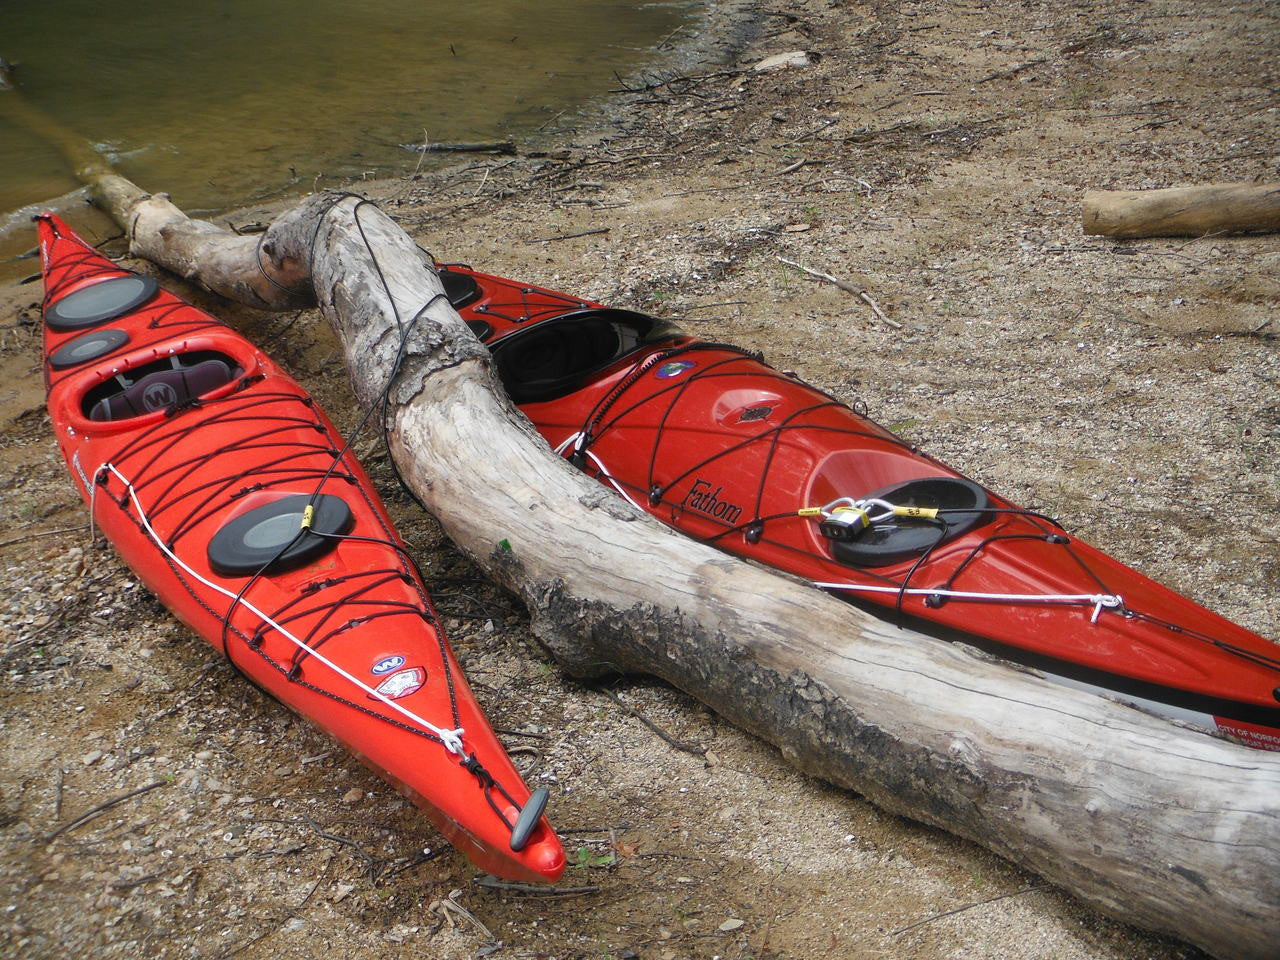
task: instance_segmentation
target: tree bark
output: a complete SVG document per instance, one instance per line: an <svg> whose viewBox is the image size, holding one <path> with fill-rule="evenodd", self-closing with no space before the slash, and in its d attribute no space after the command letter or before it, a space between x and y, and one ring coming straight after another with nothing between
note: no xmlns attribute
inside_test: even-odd
<svg viewBox="0 0 1280 960"><path fill-rule="evenodd" d="M885 809L964 836L1038 873L1115 918L1189 941L1223 960L1274 960L1280 937L1280 756L1253 751L1054 683L973 650L898 629L793 579L757 568L669 531L554 455L502 393L486 352L449 306L427 256L385 214L355 197L314 197L274 223L259 245L186 220L161 198L123 192L126 204L112 212L132 234L133 250L256 305L278 294L293 303L310 292L342 339L355 392L363 405L387 399L392 453L408 483L461 547L529 606L535 632L567 671L581 677L636 670L664 678L771 743L801 769L863 794Z"/></svg>
<svg viewBox="0 0 1280 960"><path fill-rule="evenodd" d="M1084 197L1082 214L1084 234L1124 238L1159 236L1203 236L1209 234L1280 230L1280 184L1255 184L1247 183L1140 191L1088 191Z"/></svg>

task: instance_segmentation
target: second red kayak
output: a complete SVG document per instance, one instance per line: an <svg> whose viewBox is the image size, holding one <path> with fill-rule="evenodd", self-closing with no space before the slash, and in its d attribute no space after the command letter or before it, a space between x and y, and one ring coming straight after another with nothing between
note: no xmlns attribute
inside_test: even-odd
<svg viewBox="0 0 1280 960"><path fill-rule="evenodd" d="M490 350L507 391L554 449L640 508L693 537L749 559L804 577L826 591L895 615L915 627L961 639L1045 671L1054 679L1111 693L1159 713L1222 732L1257 748L1280 750L1280 646L1154 582L1062 529L1054 520L1018 506L908 444L873 420L742 349L689 337L670 322L452 265L440 272L453 305Z"/></svg>

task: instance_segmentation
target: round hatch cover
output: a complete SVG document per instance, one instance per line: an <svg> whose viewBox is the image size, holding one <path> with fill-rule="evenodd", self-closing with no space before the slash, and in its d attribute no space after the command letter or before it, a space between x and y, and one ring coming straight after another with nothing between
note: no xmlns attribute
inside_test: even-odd
<svg viewBox="0 0 1280 960"><path fill-rule="evenodd" d="M49 356L49 363L55 369L65 369L97 359L114 351L128 342L129 338L128 334L117 328L105 328L82 335L62 345Z"/></svg>
<svg viewBox="0 0 1280 960"><path fill-rule="evenodd" d="M156 293L158 286L154 278L137 275L129 275L110 278L79 289L46 306L44 313L46 323L52 330L69 331L90 327L120 316L143 304Z"/></svg>
<svg viewBox="0 0 1280 960"><path fill-rule="evenodd" d="M337 496L298 494L268 503L236 518L222 527L210 541L208 548L209 563L214 571L225 576L235 576L282 572L299 567L334 549L338 541L334 537L348 533L355 522L347 503ZM310 530L303 532L302 525L304 511L309 503L314 503L315 511Z"/></svg>

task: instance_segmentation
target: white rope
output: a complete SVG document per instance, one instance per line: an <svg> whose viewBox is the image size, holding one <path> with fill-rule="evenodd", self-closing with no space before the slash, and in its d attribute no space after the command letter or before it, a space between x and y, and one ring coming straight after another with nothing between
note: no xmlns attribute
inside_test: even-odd
<svg viewBox="0 0 1280 960"><path fill-rule="evenodd" d="M944 589L914 588L903 589L892 586L821 582L814 581L813 585L823 589L870 593L901 594L911 596L938 596L952 599L994 601L1000 602L1090 605L1094 607L1091 622L1096 623L1103 609L1122 609L1124 605L1121 596L1105 594L1030 594L992 593Z"/></svg>
<svg viewBox="0 0 1280 960"><path fill-rule="evenodd" d="M240 598L238 603L292 643L348 681L364 693L429 731L440 739L443 745L449 752L465 757L465 752L461 738L465 732L464 727L451 730L438 727L379 692L328 659L314 648L298 638L246 599ZM237 594L205 578L173 553L152 527L130 480L109 462L101 464L95 472L90 501L91 524L94 516L97 482L97 478L106 471L114 474L124 485L146 531L162 552L194 579L233 601L237 601Z"/></svg>
<svg viewBox="0 0 1280 960"><path fill-rule="evenodd" d="M1090 622L1095 624L1104 609L1122 609L1124 605L1121 597L1107 594L1035 594L991 593L945 589L909 588L904 590L898 587L864 584L836 583L812 581L814 586L829 590L914 596L938 596L950 599L1021 603L1068 604L1093 606ZM881 522L895 515L894 505L884 500L869 498L858 500L844 496L820 508L823 516L829 517L840 508L854 509L866 513L869 523ZM587 449L586 454L604 477L621 495L638 508L643 509L613 477L600 459ZM580 452L584 434L577 432L569 436L554 449L562 457L572 445L575 452ZM870 516L870 510L877 507L885 512Z"/></svg>
<svg viewBox="0 0 1280 960"><path fill-rule="evenodd" d="M607 468L597 456L589 450L582 451L581 443L585 438L584 433L578 432L571 435L555 448L554 453L563 456L570 445L574 445L573 453L584 453L596 467L600 473L617 492L638 509L645 510L642 506L633 499L629 493L610 473Z"/></svg>

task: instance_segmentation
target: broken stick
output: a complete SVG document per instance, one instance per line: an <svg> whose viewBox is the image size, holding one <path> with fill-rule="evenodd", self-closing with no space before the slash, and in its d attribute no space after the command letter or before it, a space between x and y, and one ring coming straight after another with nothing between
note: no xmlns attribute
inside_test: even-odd
<svg viewBox="0 0 1280 960"><path fill-rule="evenodd" d="M808 268L798 263L779 256L776 259L807 274L829 282L858 297L868 304L880 320L894 329L902 329L902 325L888 317L871 296L865 291L846 281L825 273Z"/></svg>

